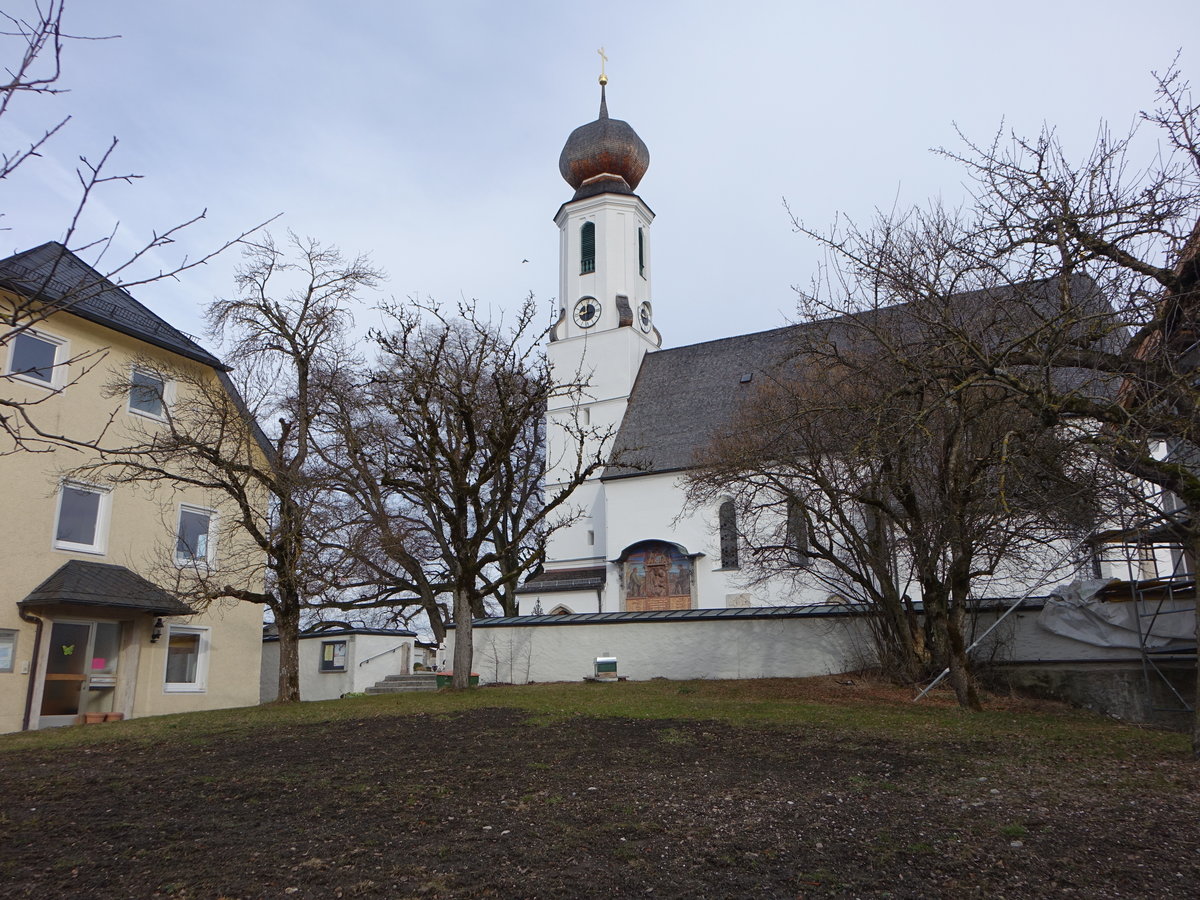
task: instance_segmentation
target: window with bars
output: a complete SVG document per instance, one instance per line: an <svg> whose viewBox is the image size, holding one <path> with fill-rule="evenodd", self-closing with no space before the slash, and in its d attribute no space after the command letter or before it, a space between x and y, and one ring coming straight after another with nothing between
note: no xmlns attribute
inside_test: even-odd
<svg viewBox="0 0 1200 900"><path fill-rule="evenodd" d="M718 517L720 545L721 569L735 569L739 567L737 526L735 506L733 500L726 500L719 506Z"/></svg>
<svg viewBox="0 0 1200 900"><path fill-rule="evenodd" d="M581 228L581 274L595 272L596 257L595 242L595 223L586 221Z"/></svg>
<svg viewBox="0 0 1200 900"><path fill-rule="evenodd" d="M788 500L787 511L786 537L788 560L792 565L798 568L808 568L811 562L809 550L808 530L803 508L799 502L793 498Z"/></svg>

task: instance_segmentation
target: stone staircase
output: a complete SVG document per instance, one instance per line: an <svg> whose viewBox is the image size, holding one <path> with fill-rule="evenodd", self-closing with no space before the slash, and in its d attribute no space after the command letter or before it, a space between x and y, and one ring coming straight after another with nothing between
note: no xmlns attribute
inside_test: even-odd
<svg viewBox="0 0 1200 900"><path fill-rule="evenodd" d="M417 673L413 674L399 674L389 675L374 685L366 689L365 694L379 694L414 691L433 691L437 689L435 673Z"/></svg>

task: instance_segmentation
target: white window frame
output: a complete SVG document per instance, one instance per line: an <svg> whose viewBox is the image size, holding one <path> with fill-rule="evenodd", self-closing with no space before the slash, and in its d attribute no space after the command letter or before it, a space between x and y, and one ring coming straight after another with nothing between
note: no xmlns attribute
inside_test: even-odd
<svg viewBox="0 0 1200 900"><path fill-rule="evenodd" d="M108 488L79 481L65 480L60 483L59 489L56 493L57 500L52 533L52 545L54 549L71 552L84 553L102 556L106 554L111 505L111 492ZM98 505L94 538L94 542L90 545L59 539L58 535L63 499L67 488L98 494L100 499Z"/></svg>
<svg viewBox="0 0 1200 900"><path fill-rule="evenodd" d="M131 369L130 388L127 394L126 403L127 412L133 415L164 423L167 419L167 409L174 399L173 382L161 376L161 374L145 367L135 366ZM140 374L149 377L161 382L162 386L161 394L162 412L157 414L138 409L133 406L133 378Z"/></svg>
<svg viewBox="0 0 1200 900"><path fill-rule="evenodd" d="M218 518L216 510L189 503L181 503L178 508L176 519L176 528L172 545L172 557L179 568L197 567L208 569L214 568L216 560L216 529ZM178 544L180 533L182 529L182 517L184 511L207 516L209 525L206 549L204 558L182 558L179 554Z"/></svg>
<svg viewBox="0 0 1200 900"><path fill-rule="evenodd" d="M210 648L210 627L189 625L169 624L165 635L163 671L163 693L205 693L207 689L207 679ZM195 682L168 682L167 678L170 655L170 639L172 634L194 634L199 636L195 678Z"/></svg>
<svg viewBox="0 0 1200 900"><path fill-rule="evenodd" d="M66 380L66 362L69 357L67 350L70 343L65 339L38 329L27 328L9 334L5 339L7 354L5 365L5 375L11 379L53 391L61 389ZM23 335L54 345L55 351L51 371L51 378L48 382L14 371L15 341Z"/></svg>
<svg viewBox="0 0 1200 900"><path fill-rule="evenodd" d="M11 673L15 671L16 655L19 632L14 629L0 628L0 646L7 648L4 655L0 657L0 673Z"/></svg>

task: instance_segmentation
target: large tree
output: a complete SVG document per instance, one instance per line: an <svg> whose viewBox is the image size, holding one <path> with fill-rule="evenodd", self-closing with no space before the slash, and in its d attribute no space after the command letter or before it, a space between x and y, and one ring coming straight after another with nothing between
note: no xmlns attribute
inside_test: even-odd
<svg viewBox="0 0 1200 900"><path fill-rule="evenodd" d="M981 706L965 651L971 602L981 579L1015 577L1016 563L1042 557L1053 539L1093 513L1092 481L1070 443L993 387L955 383L961 334L985 335L1005 328L999 299L962 294L944 298L910 297L902 304L883 305L879 295L857 297L856 309L834 319L816 319L823 311L815 300L806 312L815 320L794 329L791 352L762 383L731 428L719 436L691 480L693 491L708 499L730 494L739 505L742 536L750 551L749 569L769 578L788 575L866 604L879 660L891 674L915 681L931 662L948 669L960 703L975 710ZM909 595L919 592L928 629L919 628Z"/></svg>
<svg viewBox="0 0 1200 900"><path fill-rule="evenodd" d="M1144 534L1168 532L1195 560L1200 549L1200 468L1194 464L1200 435L1195 348L1200 325L1200 107L1178 70L1156 77L1158 103L1130 132L1116 136L1105 126L1089 151L1075 158L1049 127L1033 138L1001 134L988 144L965 140L963 150L942 152L964 165L973 183L973 201L962 211L947 211L938 205L884 215L864 226L823 233L799 226L830 248L845 298L862 289L900 297L944 297L967 288L1005 295L1009 324L1000 339L960 335L955 365L944 373L952 390L978 385L999 389L1047 425L1071 430L1100 457L1155 489L1177 499L1146 508ZM1200 717L1196 719L1194 746L1200 754ZM1147 140L1146 128L1154 128L1159 141Z"/></svg>
<svg viewBox="0 0 1200 900"><path fill-rule="evenodd" d="M380 355L375 365L340 394L346 400L330 417L327 462L338 474L339 489L350 502L349 534L354 536L358 562L400 596L407 592L426 612L439 639L451 621L455 628L454 687L467 687L473 659L472 618L487 615L489 600L512 612L511 592L520 578L541 562L545 536L571 519L571 491L600 467L607 435L586 427L575 428L565 478L544 493L541 485L546 463L542 445L542 421L549 400L562 393L577 395L582 385L556 383L538 344L535 304L529 299L509 323L489 321L470 303L450 314L434 306L394 305L387 309L387 326L376 335Z"/></svg>
<svg viewBox="0 0 1200 900"><path fill-rule="evenodd" d="M330 490L318 465L316 421L329 403L345 368L354 364L345 339L359 293L376 285L381 275L365 257L347 258L336 249L292 235L285 251L268 238L247 248L237 276L237 295L213 302L208 313L212 336L221 340L237 383L216 384L187 370L157 371L163 383L186 385L187 403L165 404L166 423L144 427L137 442L106 449L105 461L87 467L118 483L171 482L204 488L235 511L222 526L237 533L248 550L239 557L227 552L239 541L227 541L217 570L195 567L180 570L176 592L200 605L225 597L260 604L270 609L280 637L279 700L299 700L298 638L303 610L330 590L328 567L322 552L332 519ZM116 382L112 390L124 393L137 386Z"/></svg>

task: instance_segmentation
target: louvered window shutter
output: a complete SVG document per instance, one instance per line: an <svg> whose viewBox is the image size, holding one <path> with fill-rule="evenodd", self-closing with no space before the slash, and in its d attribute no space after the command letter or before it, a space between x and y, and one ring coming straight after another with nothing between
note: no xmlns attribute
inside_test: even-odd
<svg viewBox="0 0 1200 900"><path fill-rule="evenodd" d="M591 222L585 222L581 230L581 275L595 271L595 225Z"/></svg>

